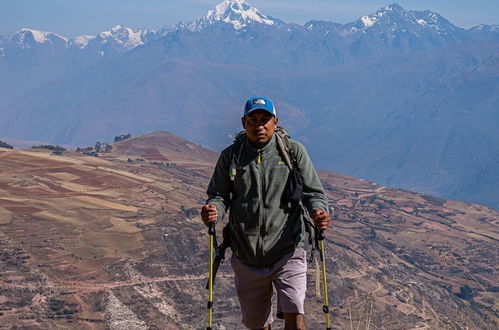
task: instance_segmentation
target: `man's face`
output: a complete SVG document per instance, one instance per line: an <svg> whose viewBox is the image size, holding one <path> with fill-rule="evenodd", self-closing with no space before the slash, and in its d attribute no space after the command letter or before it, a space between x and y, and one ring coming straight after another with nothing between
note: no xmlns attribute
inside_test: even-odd
<svg viewBox="0 0 499 330"><path fill-rule="evenodd" d="M264 110L259 109L252 112L248 115L242 118L242 124L248 138L251 142L257 145L263 145L269 141L274 133L277 127L278 123L278 118L274 116L268 112Z"/></svg>

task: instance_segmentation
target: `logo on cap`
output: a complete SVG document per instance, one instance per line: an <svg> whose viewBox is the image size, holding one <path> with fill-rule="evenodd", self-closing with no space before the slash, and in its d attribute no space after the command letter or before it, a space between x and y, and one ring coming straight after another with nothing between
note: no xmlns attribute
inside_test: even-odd
<svg viewBox="0 0 499 330"><path fill-rule="evenodd" d="M261 99L255 99L254 101L253 99L253 104L262 105L266 105L266 104L265 100Z"/></svg>

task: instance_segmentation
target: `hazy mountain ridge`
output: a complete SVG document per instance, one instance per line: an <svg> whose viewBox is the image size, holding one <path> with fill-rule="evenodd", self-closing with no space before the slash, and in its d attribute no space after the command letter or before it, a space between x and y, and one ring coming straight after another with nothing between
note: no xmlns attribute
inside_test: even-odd
<svg viewBox="0 0 499 330"><path fill-rule="evenodd" d="M156 31L149 29L133 29L119 25L93 36L83 35L71 39L49 32L39 31L31 29L23 29L12 36L1 36L0 42L6 53L16 53L16 48L27 49L35 47L41 47L50 48L52 52L56 52L71 49L96 53L103 57L113 56L119 53L130 50L153 40L164 37L171 33L184 30L195 32L230 28L236 32L248 32L259 27L266 26L277 30L302 28L313 34L317 28L313 25L318 21L310 21L302 26L295 24L288 24L278 19L264 15L257 9L244 1L234 0L226 0L207 13L204 17L194 21L166 26ZM372 14L360 18L356 21L344 24L329 22L319 22L323 25L333 26L336 28L325 31L344 37L349 41L365 42L366 38L374 40L383 40L386 46L404 51L412 51L437 47L450 43L462 42L470 39L474 36L499 34L497 25L480 25L467 30L457 27L438 14L430 11L422 11L406 10L396 4L392 4L383 8ZM413 48L404 49L403 41L413 38L417 41ZM363 55L355 53L355 44L350 46L350 51L354 57Z"/></svg>
<svg viewBox="0 0 499 330"><path fill-rule="evenodd" d="M107 140L125 131L137 134L153 130L168 130L214 149L221 149L232 140L227 136L239 130L240 106L250 94L259 94L271 96L278 106L282 124L298 139L304 141L320 168L371 179L379 183L439 194L446 197L478 201L499 208L498 192L491 187L499 185L490 164L497 155L499 121L494 110L499 107L498 90L499 63L496 38L498 27L483 25L465 31L432 11L407 11L394 3L349 24L313 21L303 25L287 24L256 11L244 1L226 1L199 20L166 27L158 31L132 30L122 27L113 28L101 38L84 38L88 45L81 49L75 46L56 52L52 44L42 44L13 53L2 43L4 55L0 60L0 108L4 119L0 124L3 136L84 146L94 143L93 135ZM484 184L484 188L470 188L473 182ZM269 24L244 19L252 16L260 20Z"/></svg>
<svg viewBox="0 0 499 330"><path fill-rule="evenodd" d="M481 25L474 27L471 28L467 31L475 38L476 38L493 41L499 41L499 25L497 24L493 25L481 24Z"/></svg>
<svg viewBox="0 0 499 330"><path fill-rule="evenodd" d="M205 60L228 64L235 63L294 70L319 70L361 58L376 56L392 51L407 52L434 48L471 39L475 36L480 39L494 39L499 32L494 26L481 25L466 31L453 25L440 15L427 11L407 11L395 4L383 8L354 22L343 24L324 22L320 24L335 27L318 34L313 21L304 25L288 24L280 20L266 16L245 1L225 0L199 20L167 26L157 31L146 29L132 29L119 25L93 36L84 35L71 39L53 33L24 28L12 36L2 36L1 43L3 59L0 63L0 72L5 71L6 77L13 75L11 69L23 71L27 76L22 78L14 90L7 85L2 94L5 103L33 87L45 83L69 72L81 70L88 65L121 54L158 39L165 45L189 37L182 32L197 32L196 44L188 44L185 52L169 52L168 57L197 56ZM269 51L268 43L278 43L272 48L275 53L264 58L254 55L264 50ZM258 49L247 52L249 44L255 38L265 40ZM229 54L220 58L220 49L241 50L240 54ZM232 42L217 47L217 43L228 37ZM211 36L211 46L201 40ZM25 73L26 69L35 71L30 74ZM282 52L292 53L291 58ZM216 52L210 56L210 51Z"/></svg>
<svg viewBox="0 0 499 330"><path fill-rule="evenodd" d="M0 323L22 328L76 327L81 328L117 327L122 321L142 327L173 328L202 328L206 323L206 290L207 232L198 215L217 154L166 132L157 132L114 143L112 152L93 157L70 151L55 156L46 150L13 150L0 148L0 299ZM335 208L333 225L326 232L326 253L331 315L335 326L346 329L351 325L385 329L462 327L492 329L497 327L497 289L493 270L497 262L498 226L499 212L480 205L446 200L427 195L379 186L371 182L326 172L319 172L329 200ZM219 271L215 288L215 327L235 329L240 327L240 312L233 286L232 272L226 260ZM313 261L309 266L306 305L307 327L317 329L323 327L322 298L315 297L315 269Z"/></svg>

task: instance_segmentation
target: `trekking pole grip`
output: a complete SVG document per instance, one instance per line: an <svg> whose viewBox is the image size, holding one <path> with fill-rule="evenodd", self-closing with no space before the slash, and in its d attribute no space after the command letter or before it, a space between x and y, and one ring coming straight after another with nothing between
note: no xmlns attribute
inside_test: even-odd
<svg viewBox="0 0 499 330"><path fill-rule="evenodd" d="M214 223L210 223L208 229L208 234L210 235L214 235L215 233L215 227Z"/></svg>

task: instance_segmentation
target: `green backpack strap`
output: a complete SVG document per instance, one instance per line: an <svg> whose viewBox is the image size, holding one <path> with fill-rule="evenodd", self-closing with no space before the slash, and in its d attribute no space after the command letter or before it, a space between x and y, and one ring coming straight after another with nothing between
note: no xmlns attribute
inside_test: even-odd
<svg viewBox="0 0 499 330"><path fill-rule="evenodd" d="M237 167L242 150L242 146L245 138L246 138L246 134L244 130L243 130L236 134L233 143L231 147L231 152L229 169L229 173L230 181L233 182L235 178L237 171Z"/></svg>
<svg viewBox="0 0 499 330"><path fill-rule="evenodd" d="M291 146L290 137L286 129L280 126L278 126L276 130L276 139L278 147L284 162L291 172L295 166L297 168L297 162L294 151Z"/></svg>
<svg viewBox="0 0 499 330"><path fill-rule="evenodd" d="M284 162L291 172L293 170L294 166L292 159L290 158L289 147L285 141L287 140L286 137L282 136L280 133L276 133L276 139L278 147Z"/></svg>
<svg viewBox="0 0 499 330"><path fill-rule="evenodd" d="M298 165L295 152L291 146L290 137L286 129L282 127L277 127L276 133L277 143L283 159L288 168L292 171L294 167L298 168ZM319 246L318 235L319 231L314 224L305 206L301 202L301 206L303 214L303 219L306 233L308 234L308 243L311 249L309 260L311 263L314 259L314 254L315 250L319 250Z"/></svg>

